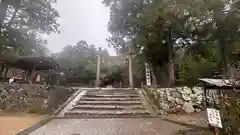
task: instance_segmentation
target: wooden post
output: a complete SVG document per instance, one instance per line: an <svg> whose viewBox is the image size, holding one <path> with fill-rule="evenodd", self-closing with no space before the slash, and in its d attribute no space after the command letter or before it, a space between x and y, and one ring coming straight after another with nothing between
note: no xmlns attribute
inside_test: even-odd
<svg viewBox="0 0 240 135"><path fill-rule="evenodd" d="M220 91L220 113L222 120L224 117L224 103L225 105L224 101L225 103L224 98L224 91L222 88Z"/></svg>
<svg viewBox="0 0 240 135"><path fill-rule="evenodd" d="M220 132L218 127L215 127L215 131L216 135L220 135Z"/></svg>
<svg viewBox="0 0 240 135"><path fill-rule="evenodd" d="M1 72L0 70L1 74L1 80L3 83L4 77L3 78L4 74L3 76L4 72L5 67L3 65L1 68Z"/></svg>
<svg viewBox="0 0 240 135"><path fill-rule="evenodd" d="M208 108L208 104L207 93L207 88L205 84L204 87L204 94L203 98L205 98L203 100L204 104L204 108L207 109ZM208 128L212 130L213 130L212 126L209 124L208 123Z"/></svg>
<svg viewBox="0 0 240 135"><path fill-rule="evenodd" d="M1 71L0 69L1 77L3 77L3 72L5 67L3 66L1 66Z"/></svg>
<svg viewBox="0 0 240 135"><path fill-rule="evenodd" d="M208 105L207 94L207 89L205 85L204 86L204 97L203 95L204 99L203 102L204 100L204 105L205 109L206 109Z"/></svg>
<svg viewBox="0 0 240 135"><path fill-rule="evenodd" d="M25 70L24 75L24 79L27 80L28 80L28 70Z"/></svg>
<svg viewBox="0 0 240 135"><path fill-rule="evenodd" d="M36 64L34 60L33 67L33 68L30 75L30 79L28 80L30 80L30 84L32 84L32 80L34 76L35 70L36 66L35 68Z"/></svg>
<svg viewBox="0 0 240 135"><path fill-rule="evenodd" d="M5 70L2 81L3 83L5 79L8 72L9 68L5 68Z"/></svg>
<svg viewBox="0 0 240 135"><path fill-rule="evenodd" d="M31 74L32 70L28 70L27 75L27 79L29 82Z"/></svg>

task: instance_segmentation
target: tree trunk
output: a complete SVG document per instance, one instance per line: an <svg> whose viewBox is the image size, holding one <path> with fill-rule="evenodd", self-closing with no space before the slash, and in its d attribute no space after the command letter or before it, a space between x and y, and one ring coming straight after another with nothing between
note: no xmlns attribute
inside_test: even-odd
<svg viewBox="0 0 240 135"><path fill-rule="evenodd" d="M1 66L1 71L0 69L1 77L3 77L3 72L5 67L3 66Z"/></svg>
<svg viewBox="0 0 240 135"><path fill-rule="evenodd" d="M230 74L230 67L227 56L226 57L226 52L224 50L226 49L221 49L222 51L221 50L222 56L222 57L224 68L225 73L229 78Z"/></svg>
<svg viewBox="0 0 240 135"><path fill-rule="evenodd" d="M228 52L228 46L227 46L223 31L221 29L221 20L218 19L218 11L214 11L214 18L216 21L217 30L215 31L217 36L218 36L219 39L218 40L219 43L218 43L220 46L220 50L222 59L222 63L224 66L224 74L228 77L226 78L230 78L231 76L231 67L229 63Z"/></svg>
<svg viewBox="0 0 240 135"><path fill-rule="evenodd" d="M167 37L168 41L168 49L169 57L168 55L169 59L169 85L170 87L174 85L175 79L174 71L174 67L173 52L173 48L172 35L171 31L172 31L171 27L169 27L168 34L168 39Z"/></svg>
<svg viewBox="0 0 240 135"><path fill-rule="evenodd" d="M224 39L221 38L219 41L221 50L220 49L221 53L222 60L223 62L225 75L229 78L231 78L231 65L229 64L228 53L228 52Z"/></svg>
<svg viewBox="0 0 240 135"><path fill-rule="evenodd" d="M6 12L8 8L8 5L3 3L5 2L3 1L1 5L2 5L0 9L0 24L3 24L4 23L5 15L6 17Z"/></svg>
<svg viewBox="0 0 240 135"><path fill-rule="evenodd" d="M157 80L156 73L153 71L155 71L152 65L151 67L151 71L150 69L152 76L152 84L153 88L156 88L157 86Z"/></svg>

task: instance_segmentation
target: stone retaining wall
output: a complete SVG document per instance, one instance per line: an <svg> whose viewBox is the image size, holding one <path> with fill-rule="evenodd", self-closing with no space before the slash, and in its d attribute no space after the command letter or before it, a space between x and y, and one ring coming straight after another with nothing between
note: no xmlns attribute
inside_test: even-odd
<svg viewBox="0 0 240 135"><path fill-rule="evenodd" d="M161 111L161 113L176 113L185 112L185 113L200 112L203 108L204 99L205 100L203 95L204 91L203 88L199 87L187 88L189 87L177 87L175 88L159 88L155 89L151 88L147 89L146 90L150 97L159 108ZM217 105L219 103L217 91L215 90L210 90L207 94L207 98L210 103L212 103L216 102Z"/></svg>
<svg viewBox="0 0 240 135"><path fill-rule="evenodd" d="M12 112L16 113L23 112L31 113L44 114L50 114L52 113L72 95L75 91L75 90L69 88L61 87L54 87L39 85L20 84L16 84L10 87L4 86L3 85L0 89L0 110L7 112Z"/></svg>

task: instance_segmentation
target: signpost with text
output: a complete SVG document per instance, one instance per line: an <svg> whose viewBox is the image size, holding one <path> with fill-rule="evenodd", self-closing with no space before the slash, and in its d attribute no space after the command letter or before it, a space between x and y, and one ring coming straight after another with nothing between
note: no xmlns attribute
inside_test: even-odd
<svg viewBox="0 0 240 135"><path fill-rule="evenodd" d="M151 86L151 77L150 68L148 63L145 63L146 73L146 84L147 86Z"/></svg>
<svg viewBox="0 0 240 135"><path fill-rule="evenodd" d="M222 124L221 120L220 111L216 109L211 108L207 108L208 121L210 125L214 126L216 131L216 135L219 135L219 128L222 128Z"/></svg>

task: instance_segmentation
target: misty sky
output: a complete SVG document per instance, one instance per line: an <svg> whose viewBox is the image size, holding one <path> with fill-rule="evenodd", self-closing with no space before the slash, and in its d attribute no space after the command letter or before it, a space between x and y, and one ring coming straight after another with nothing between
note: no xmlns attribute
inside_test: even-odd
<svg viewBox="0 0 240 135"><path fill-rule="evenodd" d="M48 37L48 46L51 52L58 52L62 50L62 48L66 45L73 45L77 43L78 41L83 40L87 41L89 44L93 44L97 46L100 46L104 48L108 48L108 44L106 40L106 38L110 36L109 32L107 30L107 26L109 18L109 9L104 6L101 2L101 0L58 0L57 4L55 6L58 11L60 14L60 29L61 33L59 34L53 34ZM114 49L108 49L110 54L113 55L115 54L113 50Z"/></svg>

